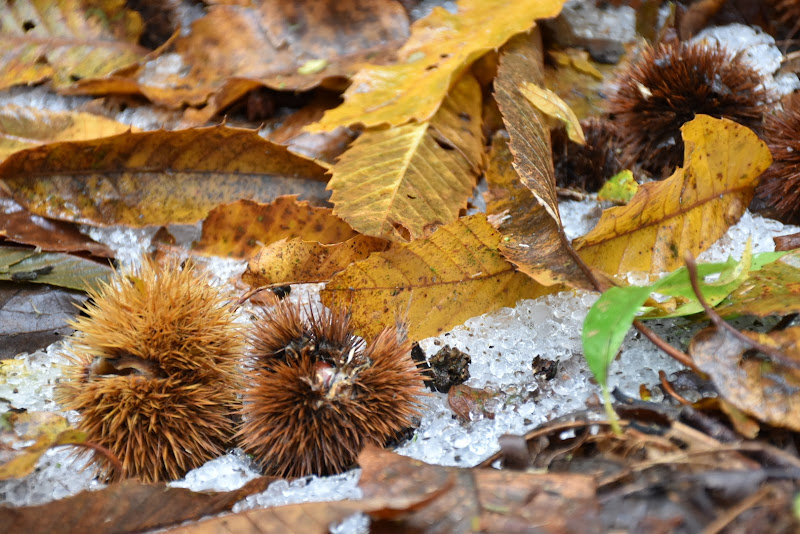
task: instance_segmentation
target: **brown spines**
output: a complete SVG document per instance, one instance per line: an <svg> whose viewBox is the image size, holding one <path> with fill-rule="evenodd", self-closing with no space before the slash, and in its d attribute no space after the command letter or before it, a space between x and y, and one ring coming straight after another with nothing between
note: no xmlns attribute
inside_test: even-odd
<svg viewBox="0 0 800 534"><path fill-rule="evenodd" d="M762 176L753 203L753 208L768 216L790 224L800 224L800 94L795 93L786 103L783 111L766 117L763 136L773 157L773 163Z"/></svg>
<svg viewBox="0 0 800 534"><path fill-rule="evenodd" d="M565 129L558 129L552 132L551 138L556 185L563 188L576 188L583 191L597 192L607 180L623 169L620 159L621 146L614 126L609 120L591 118L580 121L586 141L585 146L569 141Z"/></svg>
<svg viewBox="0 0 800 534"><path fill-rule="evenodd" d="M409 355L410 345L398 335L396 328L387 328L367 347L351 333L348 314L341 310L308 313L304 320L297 305L282 301L277 307L262 317L255 328L251 369L243 406L244 423L239 433L240 443L271 475L293 477L315 474L326 475L341 472L353 464L359 452L368 444L383 445L411 423L418 410L418 396L423 394L422 379ZM293 336L277 336L274 332L298 332L298 324L303 333L301 340ZM280 338L288 342L286 347L279 346L275 341Z"/></svg>
<svg viewBox="0 0 800 534"><path fill-rule="evenodd" d="M738 55L733 55L720 46L673 42L646 48L639 59L618 75L618 88L609 100L608 109L624 146L623 165L629 167L636 163L658 178L668 176L678 166L683 164L683 146L680 127L697 114L729 119L758 131L769 95L763 87L761 76Z"/></svg>
<svg viewBox="0 0 800 534"><path fill-rule="evenodd" d="M240 407L236 396L239 385L237 371L243 348L243 341L226 298L190 265L182 269L175 262L162 267L146 259L139 270L119 272L110 283L90 293L93 302L85 306L85 315L72 323L76 332L66 350L71 364L64 369L65 379L56 389L56 398L64 407L79 412L78 428L86 432L89 440L110 450L122 462L122 472L115 470L105 457L98 455L92 457L100 476L109 480L132 477L146 482L180 478L188 471L222 454L230 443L235 429L235 415Z"/></svg>

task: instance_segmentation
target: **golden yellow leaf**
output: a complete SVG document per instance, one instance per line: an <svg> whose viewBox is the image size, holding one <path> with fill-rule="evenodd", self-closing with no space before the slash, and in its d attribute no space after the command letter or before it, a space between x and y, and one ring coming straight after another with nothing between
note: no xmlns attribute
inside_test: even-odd
<svg viewBox="0 0 800 534"><path fill-rule="evenodd" d="M461 0L458 4L458 13L453 14L440 7L435 8L429 16L414 23L411 30L411 37L398 53L397 63L387 66L369 65L356 74L344 96L345 103L326 113L320 122L309 127L308 131L327 131L335 128L359 123L371 127L387 124L397 126L412 120L423 121L430 119L440 106L453 82L463 70L484 53L499 47L513 35L528 30L537 19L557 16L565 0L522 0L510 3L503 0Z"/></svg>
<svg viewBox="0 0 800 534"><path fill-rule="evenodd" d="M129 126L107 118L89 113L72 111L59 112L9 104L0 109L0 162L14 152L42 144L63 141L73 141L94 139L119 134L129 130L137 131Z"/></svg>
<svg viewBox="0 0 800 534"><path fill-rule="evenodd" d="M398 241L422 237L433 228L456 219L472 193L476 177L482 163L483 146L481 128L481 88L473 76L467 72L455 86L439 111L430 122L412 123L400 127L364 132L333 166L333 175L327 187L332 190L331 200L334 204L334 214L344 219L355 229L364 234ZM446 144L450 149L443 148L439 143Z"/></svg>
<svg viewBox="0 0 800 534"><path fill-rule="evenodd" d="M90 224L120 224L139 226L197 222L218 204L246 198L267 202L283 194L302 194L307 198L324 199L325 170L315 163L290 153L285 148L262 139L255 131L217 126L189 130L128 133L96 140L54 143L17 152L0 164L0 179L16 201L38 215Z"/></svg>
<svg viewBox="0 0 800 534"><path fill-rule="evenodd" d="M250 200L242 200L218 206L212 210L204 221L201 238L194 246L195 251L202 254L239 258L248 258L265 245L287 238L300 238L306 241L314 241L326 244L340 243L358 235L347 223L333 215L331 208L315 207L306 202L297 200L296 196L282 196L269 203L261 203Z"/></svg>
<svg viewBox="0 0 800 534"><path fill-rule="evenodd" d="M483 214L463 218L441 227L429 237L406 244L396 245L386 252L374 253L366 260L355 263L334 277L320 294L325 305L342 304L351 310L354 325L359 333L369 338L408 313L409 337L413 342L446 331L471 317L492 311L504 306L514 306L517 300L536 297L552 292L516 270L497 250L501 236L487 221Z"/></svg>
<svg viewBox="0 0 800 534"><path fill-rule="evenodd" d="M671 271L682 265L687 250L696 256L716 241L739 219L750 203L759 176L771 163L772 158L766 146L752 131L729 120L700 115L682 127L685 150L684 168L680 168L669 178L663 181L644 184L627 205L606 209L596 227L586 235L574 241L574 246L586 263L612 275L632 271L654 273Z"/></svg>
<svg viewBox="0 0 800 534"><path fill-rule="evenodd" d="M371 253L385 250L388 246L388 242L382 239L362 235L358 235L348 240L340 243L326 245L318 242L305 241L299 238L278 241L261 248L250 261L246 270L242 275L242 280L253 287L277 284L312 283L327 281L354 262L366 259Z"/></svg>
<svg viewBox="0 0 800 534"><path fill-rule="evenodd" d="M550 117L559 121L565 126L569 139L576 143L585 145L586 141L580 124L575 114L569 106L555 93L545 88L529 82L526 82L518 88L523 96L532 104L543 113Z"/></svg>
<svg viewBox="0 0 800 534"><path fill-rule="evenodd" d="M4 50L0 58L0 89L19 84L31 84L50 79L55 88L68 86L81 79L101 77L119 68L136 63L149 52L137 44L144 25L139 14L126 8L123 0L31 0L27 1L3 1L0 11L0 49Z"/></svg>

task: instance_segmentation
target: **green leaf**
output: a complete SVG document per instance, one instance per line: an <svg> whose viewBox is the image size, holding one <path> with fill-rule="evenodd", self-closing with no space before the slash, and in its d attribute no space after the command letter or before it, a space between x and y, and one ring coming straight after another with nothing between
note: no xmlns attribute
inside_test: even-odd
<svg viewBox="0 0 800 534"><path fill-rule="evenodd" d="M647 299L653 290L651 286L630 286L626 287L613 287L602 294L589 311L584 322L582 336L584 354L591 371L603 390L607 390L607 373L610 363L616 356L628 331L641 307Z"/></svg>
<svg viewBox="0 0 800 534"><path fill-rule="evenodd" d="M601 188L598 192L598 200L606 200L622 205L627 204L639 189L639 185L635 180L631 171L626 169L618 173L609 179Z"/></svg>

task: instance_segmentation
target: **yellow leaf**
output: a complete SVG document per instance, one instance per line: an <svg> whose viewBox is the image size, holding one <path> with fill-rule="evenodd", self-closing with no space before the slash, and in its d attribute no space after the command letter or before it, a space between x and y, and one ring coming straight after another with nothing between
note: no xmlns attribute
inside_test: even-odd
<svg viewBox="0 0 800 534"><path fill-rule="evenodd" d="M458 13L453 14L440 7L435 8L429 16L413 23L410 40L399 50L397 64L385 66L370 65L357 72L344 96L345 101L342 105L326 113L322 121L307 128L310 132L328 131L340 126L347 126L359 123L369 127L387 124L397 126L412 120L423 121L430 119L442 103L453 81L463 70L484 53L499 47L513 35L528 30L537 19L557 16L565 0L522 0L510 3L504 0L461 0L458 4Z"/></svg>
<svg viewBox="0 0 800 534"><path fill-rule="evenodd" d="M771 163L771 155L765 144L750 130L731 121L700 115L682 127L685 150L684 168L679 168L669 179L643 184L628 205L605 210L595 229L574 241L574 246L586 263L612 275L632 271L654 273L671 271L682 265L687 250L696 256L720 238L741 216L751 201L758 177Z"/></svg>
<svg viewBox="0 0 800 534"><path fill-rule="evenodd" d="M101 77L117 69L137 62L149 52L137 44L143 25L139 14L125 7L125 2L120 0L47 0L13 1L5 0L0 9L0 49L4 50L0 58L0 90L13 85L37 83L50 78L54 87L59 88L71 85L79 79Z"/></svg>
<svg viewBox="0 0 800 534"><path fill-rule="evenodd" d="M359 333L369 338L408 313L409 337L413 342L446 331L471 317L492 311L504 306L514 306L518 300L540 296L552 292L516 270L500 254L497 249L501 236L487 221L483 214L457 220L440 228L428 238L396 246L385 252L374 253L366 260L355 263L334 277L321 293L322 302L328 306L340 304L351 310L353 323Z"/></svg>
<svg viewBox="0 0 800 534"><path fill-rule="evenodd" d="M523 96L544 114L562 122L566 128L569 139L576 143L585 145L586 141L579 121L572 109L555 93L530 82L525 82L519 89Z"/></svg>
<svg viewBox="0 0 800 534"><path fill-rule="evenodd" d="M341 243L327 245L316 242L305 241L299 238L278 241L261 248L250 261L246 270L242 275L242 280L253 287L277 284L314 283L330 280L332 276L344 269L354 262L366 259L371 253L385 250L389 244L384 240L362 235L358 235Z"/></svg>
<svg viewBox="0 0 800 534"><path fill-rule="evenodd" d="M132 129L129 126L97 115L77 111L59 112L9 104L0 109L0 162L14 152L42 144L63 141L73 141L94 139L119 134Z"/></svg>
<svg viewBox="0 0 800 534"><path fill-rule="evenodd" d="M307 198L324 199L324 168L260 137L256 131L218 126L186 130L130 133L88 141L54 143L17 152L0 164L0 179L16 201L37 215L91 224L120 224L139 226L197 222L218 204L246 198L269 201L283 194L304 194Z"/></svg>
<svg viewBox="0 0 800 534"><path fill-rule="evenodd" d="M282 196L269 203L261 203L250 200L241 200L214 208L204 220L201 239L194 245L194 250L201 254L240 258L248 258L262 247L286 238L301 238L306 241L315 241L326 244L340 243L357 235L347 223L333 215L331 208L315 207L306 202L298 201L296 196Z"/></svg>
<svg viewBox="0 0 800 534"><path fill-rule="evenodd" d="M481 89L473 75L467 74L456 84L440 110L430 122L412 123L400 127L364 132L341 157L335 166L328 186L333 192L334 214L345 220L356 230L364 234L398 241L422 237L433 228L456 219L472 193L478 171L482 163L483 146L481 128ZM451 149L444 149L439 143L448 145Z"/></svg>

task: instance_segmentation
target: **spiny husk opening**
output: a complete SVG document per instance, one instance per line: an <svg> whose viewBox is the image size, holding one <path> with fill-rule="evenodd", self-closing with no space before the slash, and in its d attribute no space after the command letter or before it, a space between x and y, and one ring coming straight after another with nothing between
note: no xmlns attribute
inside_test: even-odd
<svg viewBox="0 0 800 534"><path fill-rule="evenodd" d="M91 456L99 477L108 481L132 477L148 482L180 478L188 471L222 454L230 445L241 406L237 398L241 385L239 374L244 342L229 303L229 296L216 289L190 264L182 268L174 261L161 266L146 258L140 268L119 271L111 281L90 294L91 300L84 308L85 315L71 323L76 331L65 351L70 363L64 370L65 378L56 390L56 399L65 408L79 413L78 428L86 432L88 440L109 449L120 461L123 467L119 472L103 456Z"/></svg>
<svg viewBox="0 0 800 534"><path fill-rule="evenodd" d="M388 328L368 345L351 332L349 317L345 310L302 311L296 304L283 302L260 317L254 328L250 366L251 370L243 405L244 424L238 435L241 445L272 475L293 477L313 474L324 475L338 473L350 467L363 447L370 443L381 446L411 424L419 409L419 396L424 395L421 375L409 355L410 346L396 328Z"/></svg>

